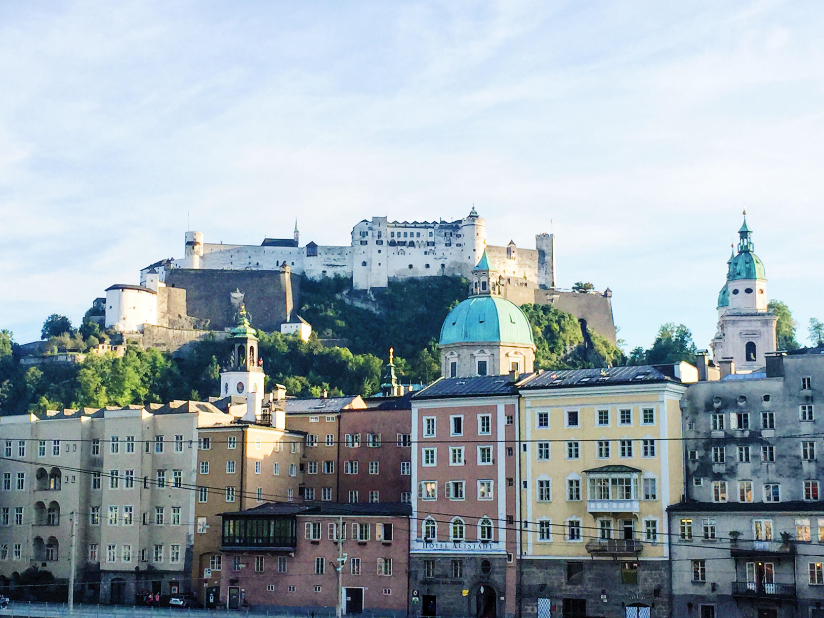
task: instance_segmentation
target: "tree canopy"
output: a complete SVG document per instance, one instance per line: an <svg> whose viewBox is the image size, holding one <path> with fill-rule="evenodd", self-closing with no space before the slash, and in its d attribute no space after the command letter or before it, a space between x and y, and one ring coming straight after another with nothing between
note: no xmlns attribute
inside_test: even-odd
<svg viewBox="0 0 824 618"><path fill-rule="evenodd" d="M777 350L794 350L799 348L799 344L796 340L796 333L797 325L788 306L780 300L771 300L768 304L768 309L779 318L776 324L777 346Z"/></svg>
<svg viewBox="0 0 824 618"><path fill-rule="evenodd" d="M65 316L57 314L52 314L44 322L41 332L41 339L45 340L51 337L57 337L64 334L72 335L74 331L72 324L69 318Z"/></svg>
<svg viewBox="0 0 824 618"><path fill-rule="evenodd" d="M697 349L692 337L691 331L683 324L665 323L660 328L652 346L646 350L640 347L633 349L627 363L631 365L678 363L684 361L695 365Z"/></svg>
<svg viewBox="0 0 824 618"><path fill-rule="evenodd" d="M824 323L815 318L810 318L808 329L808 338L811 344L816 347L821 347L824 343Z"/></svg>

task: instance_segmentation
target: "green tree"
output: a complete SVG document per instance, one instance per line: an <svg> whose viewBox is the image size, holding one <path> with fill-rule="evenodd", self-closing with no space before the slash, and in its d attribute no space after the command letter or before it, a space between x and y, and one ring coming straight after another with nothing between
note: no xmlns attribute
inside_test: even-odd
<svg viewBox="0 0 824 618"><path fill-rule="evenodd" d="M46 340L52 337L57 337L65 333L72 335L74 331L70 320L68 317L57 314L52 314L44 322L41 332L41 339Z"/></svg>
<svg viewBox="0 0 824 618"><path fill-rule="evenodd" d="M808 337L809 341L816 347L821 347L824 343L824 323L815 318L810 318L808 329L809 336Z"/></svg>
<svg viewBox="0 0 824 618"><path fill-rule="evenodd" d="M768 309L779 318L776 323L777 345L778 350L794 350L800 348L796 338L797 323L793 318L792 313L786 304L779 300L771 300L768 304Z"/></svg>
<svg viewBox="0 0 824 618"><path fill-rule="evenodd" d="M645 364L664 364L677 363L683 361L694 364L697 349L692 337L691 331L683 324L665 323L660 328L652 347L646 351Z"/></svg>
<svg viewBox="0 0 824 618"><path fill-rule="evenodd" d="M13 335L11 331L4 329L0 331L0 359L11 356L12 354L14 341L13 340Z"/></svg>
<svg viewBox="0 0 824 618"><path fill-rule="evenodd" d="M579 281L575 283L572 287L572 291L580 293L586 292L594 290L594 286L592 283Z"/></svg>

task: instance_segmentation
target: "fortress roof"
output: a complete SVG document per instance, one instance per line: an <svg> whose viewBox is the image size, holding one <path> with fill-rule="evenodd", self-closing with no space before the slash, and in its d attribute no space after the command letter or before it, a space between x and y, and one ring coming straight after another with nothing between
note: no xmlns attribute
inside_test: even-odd
<svg viewBox="0 0 824 618"><path fill-rule="evenodd" d="M116 290L133 290L147 292L154 294L157 292L149 288L138 285L124 284L115 284L106 289L105 291Z"/></svg>

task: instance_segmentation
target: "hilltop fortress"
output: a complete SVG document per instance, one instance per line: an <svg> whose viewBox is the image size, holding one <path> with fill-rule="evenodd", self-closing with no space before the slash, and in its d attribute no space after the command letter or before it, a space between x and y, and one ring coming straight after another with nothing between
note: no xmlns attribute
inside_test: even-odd
<svg viewBox="0 0 824 618"><path fill-rule="evenodd" d="M595 331L612 341L616 339L611 307L611 292L575 292L560 290L556 287L554 234L536 234L536 249L520 249L512 242L505 246L487 245L486 223L473 207L468 216L455 221L421 222L389 221L387 217L365 219L354 225L349 246L322 246L310 241L302 247L296 223L293 238L265 238L260 245L207 243L201 231L186 231L184 258L170 258L153 263L140 271L140 287L155 295L164 288L185 289L185 310L173 317L201 321L206 329L221 330L231 327L238 304L242 300L253 314L259 327L267 331L278 330L282 324L295 320L294 308L300 306L300 280L340 276L351 280L353 290L371 295L388 286L390 281L436 276L462 276L468 279L485 250L501 277L502 296L515 303L552 304L576 316ZM118 317L121 322L140 323L142 316ZM170 319L157 314L154 324Z"/></svg>

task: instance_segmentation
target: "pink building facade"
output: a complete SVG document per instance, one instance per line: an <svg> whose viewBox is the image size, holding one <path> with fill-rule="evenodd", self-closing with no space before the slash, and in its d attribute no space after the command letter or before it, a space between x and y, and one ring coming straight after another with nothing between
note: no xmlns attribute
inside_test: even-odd
<svg viewBox="0 0 824 618"><path fill-rule="evenodd" d="M516 611L516 528L515 524L517 479L516 429L518 398L514 376L485 376L470 378L442 379L412 398L413 487L410 550L410 584L413 615L432 616L513 616Z"/></svg>
<svg viewBox="0 0 824 618"><path fill-rule="evenodd" d="M224 514L222 536L222 568L228 571L222 578L221 598L226 600L228 609L278 610L286 608L325 615L334 610L339 594L336 566L342 564L340 595L344 614L368 613L372 615L405 616L408 598L407 584L410 505L394 503L366 504L317 504L269 503L249 510Z"/></svg>

